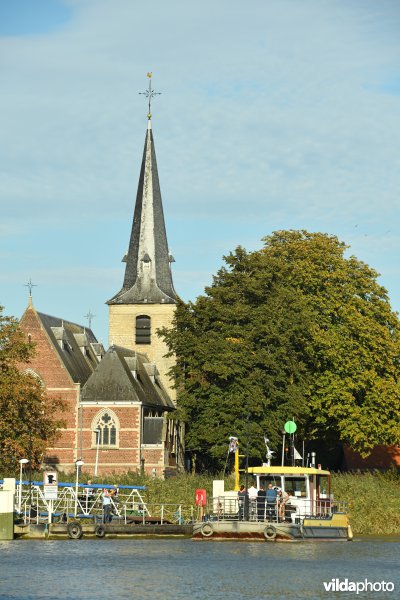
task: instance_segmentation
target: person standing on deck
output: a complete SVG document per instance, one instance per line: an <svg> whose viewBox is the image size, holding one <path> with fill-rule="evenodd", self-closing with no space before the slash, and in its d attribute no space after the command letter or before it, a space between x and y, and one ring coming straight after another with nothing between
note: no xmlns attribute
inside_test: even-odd
<svg viewBox="0 0 400 600"><path fill-rule="evenodd" d="M102 497L103 503L103 523L105 524L111 522L112 518L111 513L111 500L110 495L107 489L105 488L104 488Z"/></svg>
<svg viewBox="0 0 400 600"><path fill-rule="evenodd" d="M289 499L289 494L278 488L277 493L278 494L277 499L279 507L279 517L280 521L284 521L285 519L285 506Z"/></svg>
<svg viewBox="0 0 400 600"><path fill-rule="evenodd" d="M250 517L255 518L257 506L257 499L258 491L256 487L255 488L254 483L253 482L250 488L249 487L248 493L250 508Z"/></svg>
<svg viewBox="0 0 400 600"><path fill-rule="evenodd" d="M88 480L87 485L88 487L85 488L85 494L88 501L94 500L93 499L94 495L94 489L90 486L92 485L92 481L90 480Z"/></svg>
<svg viewBox="0 0 400 600"><path fill-rule="evenodd" d="M247 495L247 492L244 485L240 485L240 489L238 492L238 498L239 516L239 520L243 520L244 518L244 511L245 503Z"/></svg>
<svg viewBox="0 0 400 600"><path fill-rule="evenodd" d="M89 503L94 500L94 491L92 487L85 487L84 492L84 494L81 499L85 504L85 509L86 513L88 513L89 507ZM91 480L88 480L87 485L87 486L91 486L92 484Z"/></svg>
<svg viewBox="0 0 400 600"><path fill-rule="evenodd" d="M261 485L257 495L257 517L258 521L263 521L265 517L266 492L263 486Z"/></svg>
<svg viewBox="0 0 400 600"><path fill-rule="evenodd" d="M271 520L276 517L277 499L277 490L273 487L271 483L270 483L266 492L267 509L267 513L269 520Z"/></svg>
<svg viewBox="0 0 400 600"><path fill-rule="evenodd" d="M111 511L114 512L118 513L118 500L119 488L117 484L115 484L112 490L110 490L109 494L111 499L112 509L116 509Z"/></svg>

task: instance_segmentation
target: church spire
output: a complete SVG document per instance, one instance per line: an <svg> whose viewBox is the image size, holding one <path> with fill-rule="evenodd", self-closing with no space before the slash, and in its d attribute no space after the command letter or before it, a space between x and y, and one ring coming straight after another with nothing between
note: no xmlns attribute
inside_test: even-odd
<svg viewBox="0 0 400 600"><path fill-rule="evenodd" d="M149 88L144 94L149 100L148 125L145 141L132 228L128 252L123 260L126 264L125 275L122 288L107 304L176 303L177 297L173 284L170 264L173 260L168 249L163 210L151 122L151 100L157 93L151 89L151 73L148 73L149 81Z"/></svg>

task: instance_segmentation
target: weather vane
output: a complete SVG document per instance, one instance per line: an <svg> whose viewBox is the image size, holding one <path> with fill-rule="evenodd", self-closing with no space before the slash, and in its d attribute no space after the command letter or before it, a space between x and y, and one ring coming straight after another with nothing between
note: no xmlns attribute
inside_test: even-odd
<svg viewBox="0 0 400 600"><path fill-rule="evenodd" d="M144 92L139 92L140 95L145 95L148 100L148 118L150 121L151 117L151 102L152 98L157 95L161 95L161 93L157 92L156 92L152 89L151 84L152 72L147 72L147 76L149 79L149 85L148 89Z"/></svg>
<svg viewBox="0 0 400 600"><path fill-rule="evenodd" d="M85 316L83 317L88 319L89 329L91 329L91 325L92 319L97 315L92 314L90 308L88 312Z"/></svg>
<svg viewBox="0 0 400 600"><path fill-rule="evenodd" d="M32 297L32 289L33 287L37 287L37 285L32 283L31 278L30 278L27 284L24 284L25 287L28 287L29 291L29 296Z"/></svg>

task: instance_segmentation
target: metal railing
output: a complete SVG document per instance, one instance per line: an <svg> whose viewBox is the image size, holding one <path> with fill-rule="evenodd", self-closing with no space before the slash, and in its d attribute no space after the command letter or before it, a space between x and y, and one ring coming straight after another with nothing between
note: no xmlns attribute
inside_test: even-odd
<svg viewBox="0 0 400 600"><path fill-rule="evenodd" d="M58 488L57 499L46 499L42 482L32 482L30 486L28 481L17 482L16 503L19 504L19 498L21 493L21 516L25 523L30 522L51 521L58 520L67 521L74 517L98 520L102 518L103 510L103 489L113 490L115 486L94 484L89 486L84 484L79 484L77 489L76 484L68 483L59 483ZM118 497L110 497L112 514L120 518L134 514L150 515L148 508L140 492L145 491L145 486L118 486ZM20 506L15 506L17 513Z"/></svg>
<svg viewBox="0 0 400 600"><path fill-rule="evenodd" d="M78 494L76 494L76 484L68 483L59 483L57 498L52 500L46 499L42 482L33 482L21 481L21 505L20 518L24 524L35 523L68 522L73 519L89 519L95 523L103 521L103 489L113 490L114 486L110 485L90 484L78 484ZM141 493L145 490L145 486L118 486L118 497L110 497L111 505L111 522L127 524L170 524L183 525L193 523L195 519L195 508L191 505L164 503L155 503L149 504L144 501ZM17 481L15 513L18 513L20 483Z"/></svg>
<svg viewBox="0 0 400 600"><path fill-rule="evenodd" d="M123 516L125 524L133 521L138 524L170 524L183 525L193 523L195 518L195 514L194 507L191 505L160 503L147 504L148 509L149 509L147 514L143 511L137 511L129 513L125 512Z"/></svg>
<svg viewBox="0 0 400 600"><path fill-rule="evenodd" d="M240 520L274 522L288 522L299 523L305 519L330 519L334 513L348 513L348 505L344 502L338 502L328 499L312 500L290 496L287 502L283 503L277 501L273 503L264 502L257 499L245 499L241 501L238 499L230 497L219 496L210 499L204 510L204 517L197 515L197 520L210 520L225 521Z"/></svg>

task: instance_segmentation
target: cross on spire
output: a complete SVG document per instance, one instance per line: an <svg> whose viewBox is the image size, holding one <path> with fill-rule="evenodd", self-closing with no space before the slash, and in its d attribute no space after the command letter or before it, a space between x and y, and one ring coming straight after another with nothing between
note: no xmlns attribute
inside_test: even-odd
<svg viewBox="0 0 400 600"><path fill-rule="evenodd" d="M91 329L91 325L92 319L97 315L92 314L90 308L88 312L85 316L84 314L84 318L87 318L88 320L89 329Z"/></svg>
<svg viewBox="0 0 400 600"><path fill-rule="evenodd" d="M152 89L151 84L152 72L148 72L147 75L149 82L148 89L144 92L139 92L140 95L145 95L145 96L148 100L148 119L151 120L151 102L152 98L157 95L161 95L161 93L157 92L156 92Z"/></svg>
<svg viewBox="0 0 400 600"><path fill-rule="evenodd" d="M32 295L32 289L33 287L37 287L37 284L33 284L33 283L30 278L27 284L24 284L24 287L28 287L29 289L29 296L31 299Z"/></svg>

